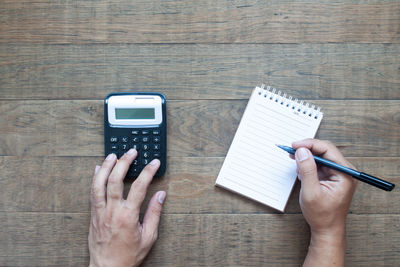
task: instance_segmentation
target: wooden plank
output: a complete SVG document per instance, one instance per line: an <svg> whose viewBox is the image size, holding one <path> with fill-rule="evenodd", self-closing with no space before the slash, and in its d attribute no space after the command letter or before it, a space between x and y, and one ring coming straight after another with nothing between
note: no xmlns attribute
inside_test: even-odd
<svg viewBox="0 0 400 267"><path fill-rule="evenodd" d="M95 165L102 162L103 157L0 157L0 212L13 212L17 211L40 212L89 212L89 198L91 179ZM224 158L193 158L169 157L167 173L164 177L153 182L145 202L146 203L157 190L166 190L168 195L164 210L165 214L214 214L231 213L235 214L276 213L274 210L230 192L213 186ZM350 212L355 214L374 213L400 213L400 207L392 204L400 201L400 194L398 189L388 193L364 184L360 182L354 197ZM399 185L400 158L348 158L359 169L386 179ZM301 213L298 202L300 185L298 183L289 201L286 213ZM130 182L125 185L125 196L130 188Z"/></svg>
<svg viewBox="0 0 400 267"><path fill-rule="evenodd" d="M294 2L282 2L277 0L250 2L244 0L232 2L203 0L202 1L192 0L183 2L171 1L115 1L110 2L98 1L90 2L82 0L74 1L52 2L42 0L33 2L24 0L2 0L0 36L1 43L56 43L60 44L83 43L323 43L332 42L385 43L399 42L398 26L400 22L400 6L398 2L384 1L345 1L340 3L327 1L319 3L298 1Z"/></svg>
<svg viewBox="0 0 400 267"><path fill-rule="evenodd" d="M400 83L398 66L400 51L400 45L364 44L290 44L231 45L229 44L207 45L68 45L20 45L0 44L0 99L102 99L109 93L115 91L152 91L164 93L168 99L247 99L251 88L264 81L294 96L309 99L400 99Z"/></svg>
<svg viewBox="0 0 400 267"><path fill-rule="evenodd" d="M303 261L307 250L309 235L309 231L302 215L271 215L261 214L249 216L245 215L186 215L173 214L162 216L160 228L160 238L145 261L144 266L259 266L263 265L274 266L282 265L297 266ZM2 244L0 248L0 265L5 266L80 266L88 264L87 238L89 221L89 214L74 214L62 213L58 214L36 213L0 213L0 219L3 223L0 233ZM346 259L346 266L395 266L400 260L399 230L400 222L400 215L348 215L348 245Z"/></svg>
<svg viewBox="0 0 400 267"><path fill-rule="evenodd" d="M103 127L103 101L0 101L0 155L75 156L99 156L104 154ZM397 117L400 101L317 101L311 101L322 108L325 114L317 136L321 139L328 139L338 145L346 156L373 156L396 157L400 156L400 149L398 142L400 135L400 125ZM168 101L167 105L168 121L168 156L220 157L225 156L240 120L247 101L243 100L229 100L225 101L206 100L202 101Z"/></svg>

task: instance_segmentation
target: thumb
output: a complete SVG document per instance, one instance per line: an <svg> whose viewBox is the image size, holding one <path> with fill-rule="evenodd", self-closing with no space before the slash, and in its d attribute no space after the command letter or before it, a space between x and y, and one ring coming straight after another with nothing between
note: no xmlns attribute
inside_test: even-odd
<svg viewBox="0 0 400 267"><path fill-rule="evenodd" d="M307 148L301 147L296 150L295 157L297 165L298 171L298 175L300 179L303 192L307 195L318 192L320 190L318 174L317 173L317 166L313 157L310 151Z"/></svg>

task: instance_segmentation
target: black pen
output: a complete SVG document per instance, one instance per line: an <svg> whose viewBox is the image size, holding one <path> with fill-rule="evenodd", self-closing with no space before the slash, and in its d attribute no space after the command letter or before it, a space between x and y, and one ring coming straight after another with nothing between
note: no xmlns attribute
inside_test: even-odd
<svg viewBox="0 0 400 267"><path fill-rule="evenodd" d="M325 166L350 175L356 179L374 186L387 191L392 191L395 186L395 185L391 183L370 175L365 173L361 172L355 170L338 164L320 157L316 156L313 155L314 158L316 162L320 164ZM276 145L280 148L289 153L293 155L295 154L296 150L291 147L280 145Z"/></svg>

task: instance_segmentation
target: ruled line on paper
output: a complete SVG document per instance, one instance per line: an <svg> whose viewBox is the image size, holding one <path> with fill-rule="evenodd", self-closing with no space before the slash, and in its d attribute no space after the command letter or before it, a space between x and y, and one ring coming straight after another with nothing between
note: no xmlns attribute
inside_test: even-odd
<svg viewBox="0 0 400 267"><path fill-rule="evenodd" d="M300 136L294 136L287 132L283 132L281 131L279 132L275 130L271 130L274 128L267 126L274 126L276 125L267 124L265 125L257 124L257 122L252 119L249 119L249 122L251 122L246 125L249 127L250 127L256 131L261 133L264 134L264 138L266 138L266 133L268 132L270 137L277 137L273 140L280 138L278 139L282 139L282 135L288 138L284 140L287 142L289 141L292 142L297 140L299 139L298 137ZM271 133L277 134L278 133L280 135L271 135ZM265 129L263 130L259 129L261 128Z"/></svg>
<svg viewBox="0 0 400 267"><path fill-rule="evenodd" d="M249 184L258 187L264 188L266 190L262 192L264 193L263 194L267 193L271 193L277 196L278 197L280 196L279 193L275 192L278 190L271 190L271 187L267 187L268 185L269 184L265 184L261 185L256 183L255 184L253 180L244 180L243 177L240 177L235 174L237 173L233 174L228 172L226 178L228 178L231 176L237 178L236 180L230 180L235 183L239 180L238 179L244 184Z"/></svg>
<svg viewBox="0 0 400 267"><path fill-rule="evenodd" d="M258 142L258 143L251 139L251 136L247 136L245 135L241 138L239 143L244 143L251 147L257 146L258 149L264 152L263 157L267 155L273 154L275 155L277 159L282 159L280 160L286 161L289 157L287 156L287 152L277 150L279 149L276 145L276 144L272 142L266 143L264 140L264 143Z"/></svg>
<svg viewBox="0 0 400 267"><path fill-rule="evenodd" d="M267 119L267 115L261 116L260 113L256 112L255 112L252 117L253 118L258 118L258 119L257 123L264 122L269 123L267 124L272 124L283 130L290 132L293 132L295 129L297 132L308 131L308 127L303 127L295 126L291 125L291 128L286 128L283 123L280 116L268 116L268 121Z"/></svg>
<svg viewBox="0 0 400 267"><path fill-rule="evenodd" d="M246 169L248 172L246 173L231 165L230 168L231 168L241 173L246 176L246 175L251 178L254 178L258 180L258 178L259 176L263 182L265 180L276 182L275 183L279 184L279 186L287 186L287 183L284 183L278 179L274 178L274 176L268 175L268 173L260 173L252 169L249 169L248 167L241 165L239 166L243 169ZM256 175L249 176L249 172L252 173L253 174L255 173ZM280 176L275 176L275 177L279 177ZM258 177L256 177L257 174ZM235 165L237 165L236 163ZM248 181L248 178L247 179Z"/></svg>
<svg viewBox="0 0 400 267"><path fill-rule="evenodd" d="M259 192L259 191L255 189L242 184L237 182L238 181L234 181L227 177L225 177L225 179L235 183L236 184L242 187L246 188L251 191L255 192L261 196L264 197L266 197L275 201L276 202L280 202L279 200L268 195L263 194L265 193Z"/></svg>
<svg viewBox="0 0 400 267"><path fill-rule="evenodd" d="M248 121L250 122L246 125L251 128L260 135L264 136L262 137L264 138L268 138L276 140L279 139L289 142L293 140L296 140L297 138L286 133L278 132L275 130L271 130L271 126L274 126L269 124L265 125L260 125L251 120ZM255 132L251 133L254 134L254 133ZM267 135L268 132L268 137ZM287 138L282 138L285 137Z"/></svg>
<svg viewBox="0 0 400 267"><path fill-rule="evenodd" d="M250 165L257 165L254 163L264 163L264 161L260 161L260 157L265 157L265 155L261 155L257 154L259 158L252 156L256 154L254 151L251 155L246 154L246 156L241 156L241 158L248 158L253 160L252 164ZM269 161L275 163L281 167L279 168L274 166L270 166L278 170L280 170L283 168L287 168L291 165L287 164L285 165L281 162L275 161L277 160L271 157L270 156L272 155L268 155L268 158L271 160ZM240 145L239 143L238 148L240 148L241 144ZM240 149L242 151L243 149L244 148Z"/></svg>
<svg viewBox="0 0 400 267"><path fill-rule="evenodd" d="M299 120L300 119L295 119L290 116L287 115L282 112L278 112L275 110L265 106L258 103L256 103L256 107L258 107L265 110L272 112L280 116L285 117L291 120L293 124L294 123L297 123L302 124L307 127L311 126L310 125L304 122ZM302 121L303 120L309 121L310 119L306 117L301 117ZM256 109L257 111L257 108Z"/></svg>
<svg viewBox="0 0 400 267"><path fill-rule="evenodd" d="M283 171L279 169L277 170L274 166L268 165L262 165L266 168L262 168L259 166L255 165L254 161L252 165L245 160L242 160L242 162L238 162L237 160L233 160L230 165L231 167L236 165L237 166L242 168L248 170L248 172L240 172L245 175L247 174L250 179L249 173L251 172L255 172L258 176L263 177L260 179L267 179L270 181L285 187L289 183L291 183L293 179L297 176L294 167L286 170L286 172L283 172ZM248 166L241 164L247 162ZM234 167L232 168L236 169L238 168ZM258 171L254 169L258 169L260 171Z"/></svg>

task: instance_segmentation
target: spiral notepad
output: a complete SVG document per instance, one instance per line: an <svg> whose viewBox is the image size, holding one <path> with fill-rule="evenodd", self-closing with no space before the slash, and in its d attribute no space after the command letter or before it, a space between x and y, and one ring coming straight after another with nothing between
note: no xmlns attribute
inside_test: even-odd
<svg viewBox="0 0 400 267"><path fill-rule="evenodd" d="M276 144L291 146L292 142L303 139L314 137L322 119L323 115L320 109L298 100L276 91L276 89L262 86L255 88L250 98L238 128L216 181L216 185L237 193L283 212L296 180L296 162L288 157L288 153L278 148Z"/></svg>

